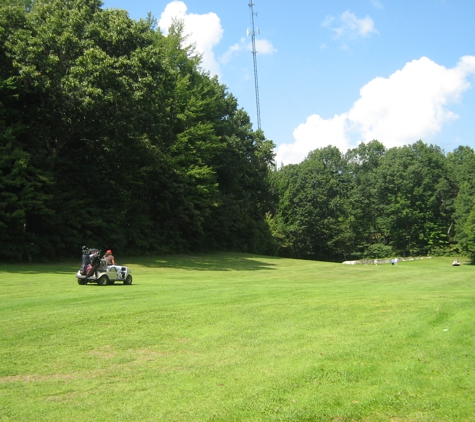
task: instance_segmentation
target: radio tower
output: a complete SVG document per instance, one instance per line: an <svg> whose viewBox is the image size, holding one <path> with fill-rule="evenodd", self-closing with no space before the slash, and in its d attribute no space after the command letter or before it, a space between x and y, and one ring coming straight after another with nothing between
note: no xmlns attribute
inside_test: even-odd
<svg viewBox="0 0 475 422"><path fill-rule="evenodd" d="M251 29L250 33L252 40L252 49L254 68L255 92L256 99L257 121L258 129L261 129L260 111L259 96L258 78L257 63L257 59L256 54L257 56L255 37L256 34L254 22L254 16L258 14L254 12L254 4L252 0L250 0L249 6L250 10L251 20ZM249 30L248 33L249 36Z"/></svg>

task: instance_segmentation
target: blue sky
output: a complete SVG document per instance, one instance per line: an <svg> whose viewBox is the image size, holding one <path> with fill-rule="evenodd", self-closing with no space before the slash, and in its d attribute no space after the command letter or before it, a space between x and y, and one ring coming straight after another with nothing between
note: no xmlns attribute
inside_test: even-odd
<svg viewBox="0 0 475 422"><path fill-rule="evenodd" d="M277 164L299 163L312 150L330 145L336 146L344 152L360 143L377 139L388 147L400 146L422 140L450 152L460 145L475 146L475 0L298 0L291 2L275 0L254 0L255 24L260 33L256 35L261 125L266 137L276 144ZM181 1L141 0L104 0L104 8L126 9L132 19L145 18L150 11L165 34L173 16L182 19L190 40L203 55L203 68L218 77L248 113L257 129L253 61L247 29L251 27L250 0L185 0Z"/></svg>

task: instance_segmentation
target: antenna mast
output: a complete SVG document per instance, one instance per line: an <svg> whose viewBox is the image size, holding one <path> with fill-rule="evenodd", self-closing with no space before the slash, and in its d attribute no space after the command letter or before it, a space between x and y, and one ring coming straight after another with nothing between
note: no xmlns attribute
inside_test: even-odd
<svg viewBox="0 0 475 422"><path fill-rule="evenodd" d="M252 49L254 68L255 92L256 99L257 121L258 129L261 129L260 109L259 98L258 76L257 65L257 59L256 54L257 56L255 37L256 33L254 23L254 16L258 14L254 12L254 4L252 0L250 0L249 7L250 7L251 23L251 29L250 33L252 40Z"/></svg>

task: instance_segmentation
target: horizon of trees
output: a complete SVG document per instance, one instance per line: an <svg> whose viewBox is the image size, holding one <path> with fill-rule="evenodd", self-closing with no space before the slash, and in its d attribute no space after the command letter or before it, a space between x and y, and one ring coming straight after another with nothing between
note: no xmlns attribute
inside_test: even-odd
<svg viewBox="0 0 475 422"><path fill-rule="evenodd" d="M183 47L181 23L175 23L167 37L160 33L152 16L136 21L129 18L125 10L103 10L100 0L0 0L0 240L2 244L0 259L23 261L77 257L83 245L113 249L118 256L148 253L173 253L202 250L229 249L269 253L271 237L264 219L269 199L267 182L274 144L259 131L253 131L249 117L223 85L200 69L200 58L191 47Z"/></svg>
<svg viewBox="0 0 475 422"><path fill-rule="evenodd" d="M461 146L446 155L439 147L419 141L411 145L386 149L382 143L375 140L368 143L363 143L343 154L335 147L330 146L312 151L301 164L288 165L273 173L271 181L275 195L278 199L269 219L274 238L279 239L279 255L299 258L335 261L351 259L380 258L392 256L462 254L474 258L475 208L475 154L472 148Z"/></svg>
<svg viewBox="0 0 475 422"><path fill-rule="evenodd" d="M0 261L42 261L79 257L82 245L114 250L117 256L215 251L235 251L332 261L409 254L467 254L475 261L475 152L464 145L446 155L439 147L419 141L412 145L388 149L376 140L343 153L331 146L312 151L302 163L275 168L274 145L261 130L254 131L249 117L226 87L200 69L200 56L190 47L184 47L181 22L175 22L167 36L162 35L151 15L136 22L123 10L102 9L101 0L0 0L0 243Z"/></svg>

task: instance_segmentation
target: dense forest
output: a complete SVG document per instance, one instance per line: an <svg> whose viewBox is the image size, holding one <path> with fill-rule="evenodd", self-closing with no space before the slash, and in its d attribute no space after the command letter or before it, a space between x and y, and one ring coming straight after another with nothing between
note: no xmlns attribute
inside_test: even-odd
<svg viewBox="0 0 475 422"><path fill-rule="evenodd" d="M135 22L125 11L104 9L100 0L0 0L0 243L0 260L22 262L78 258L82 245L113 249L117 256L214 251L238 251L331 261L416 254L466 254L475 259L475 153L471 148L462 146L449 153L420 141L409 146L387 149L379 141L373 141L343 153L333 146L312 151L302 163L275 168L274 145L261 130L254 131L249 117L226 87L200 68L200 56L184 41L181 23L176 21L166 37L160 32L152 15Z"/></svg>
<svg viewBox="0 0 475 422"><path fill-rule="evenodd" d="M273 143L265 139L261 131L253 131L250 119L227 89L200 69L200 58L191 47L184 47L179 21L165 38L155 26L157 21L151 16L139 21L131 20L125 11L102 9L100 0L35 0L27 3L23 0L0 0L0 243L0 259L25 261L79 256L82 245L113 249L118 256L148 253L170 253L206 250L236 250L271 253L271 236L264 217L270 206L269 169L273 159Z"/></svg>
<svg viewBox="0 0 475 422"><path fill-rule="evenodd" d="M303 162L297 165L288 165L272 173L271 181L277 205L269 219L274 237L278 240L279 254L284 256L334 261L353 259L435 254L440 255L465 254L473 257L475 236L475 153L470 147L460 147L446 155L438 146L428 145L420 141L408 146L386 149L379 141L372 141L342 154L337 148L328 147L311 152Z"/></svg>

